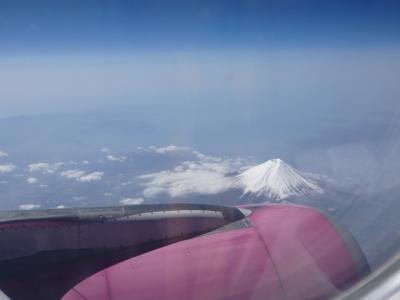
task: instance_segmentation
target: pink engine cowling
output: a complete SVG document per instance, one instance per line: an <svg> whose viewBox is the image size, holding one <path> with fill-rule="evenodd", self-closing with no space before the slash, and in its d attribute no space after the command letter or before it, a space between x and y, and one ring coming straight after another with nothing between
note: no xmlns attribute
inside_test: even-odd
<svg viewBox="0 0 400 300"><path fill-rule="evenodd" d="M132 258L100 271L77 285L64 296L62 300L85 299L247 299L325 299L336 295L359 280L368 270L368 265L362 252L353 238L343 229L334 224L323 214L313 209L294 205L269 205L267 206L247 206L251 213L244 219L204 235L172 244Z"/></svg>

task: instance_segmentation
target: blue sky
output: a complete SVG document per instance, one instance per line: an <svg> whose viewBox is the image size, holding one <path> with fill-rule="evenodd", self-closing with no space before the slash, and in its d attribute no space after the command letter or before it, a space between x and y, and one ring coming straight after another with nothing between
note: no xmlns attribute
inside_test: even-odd
<svg viewBox="0 0 400 300"><path fill-rule="evenodd" d="M360 109L360 102L374 109L381 102L394 103L398 95L397 82L400 33L400 1L331 0L281 1L248 0L198 1L81 1L0 1L0 96L3 106L0 117L23 114L88 110L148 106L157 107L164 103L176 103L171 107L200 106L205 102L237 105L250 111L260 103L286 108L297 102L301 112L306 107L329 111L334 102L347 103Z"/></svg>
<svg viewBox="0 0 400 300"><path fill-rule="evenodd" d="M107 52L158 49L201 49L233 47L251 49L258 47L277 47L281 48L319 46L326 47L375 46L379 43L390 45L398 45L400 22L399 13L400 5L398 1L343 0L339 1L319 0L291 1L287 0L277 1L250 0L246 1L230 0L212 1L208 0L198 1L123 1L90 1L86 0L34 1L3 0L0 4L0 37L2 45L0 52L5 53L61 53L91 51Z"/></svg>
<svg viewBox="0 0 400 300"><path fill-rule="evenodd" d="M354 102L353 106L359 106L360 101L377 102L392 103L397 94L396 83L400 35L400 3L396 1L328 1L320 0L298 1L236 1L17 1L0 2L0 96L3 106L0 117L22 114L89 110L132 107L173 102L177 106L189 102L195 107L208 99L214 103L235 103L250 110L260 102L290 107L292 103L316 103L315 109L327 107L324 103L337 101ZM372 87L373 91L365 92L365 86Z"/></svg>

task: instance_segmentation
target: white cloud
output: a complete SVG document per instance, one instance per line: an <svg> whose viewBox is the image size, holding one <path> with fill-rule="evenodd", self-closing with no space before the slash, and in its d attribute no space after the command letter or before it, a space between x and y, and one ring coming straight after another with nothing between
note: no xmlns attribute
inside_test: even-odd
<svg viewBox="0 0 400 300"><path fill-rule="evenodd" d="M108 148L103 148L100 150L104 153L111 153L111 150Z"/></svg>
<svg viewBox="0 0 400 300"><path fill-rule="evenodd" d="M108 156L107 154L107 159L110 161L115 161L122 162L126 160L126 157L124 156L117 157L111 154L109 154Z"/></svg>
<svg viewBox="0 0 400 300"><path fill-rule="evenodd" d="M30 177L25 180L30 184L34 184L38 182L38 179L34 177Z"/></svg>
<svg viewBox="0 0 400 300"><path fill-rule="evenodd" d="M91 161L85 160L84 159L83 164L87 165L91 163L89 162Z"/></svg>
<svg viewBox="0 0 400 300"><path fill-rule="evenodd" d="M171 194L173 193L169 193L169 191L168 187L163 186L161 187L157 186L155 182L149 182L149 183L145 185L147 186L143 192L143 196L144 196L147 198L151 198L156 197L160 195L167 194ZM184 194L181 195L184 196Z"/></svg>
<svg viewBox="0 0 400 300"><path fill-rule="evenodd" d="M2 164L4 165L0 165L0 173L5 173L12 172L16 167L15 165L11 164Z"/></svg>
<svg viewBox="0 0 400 300"><path fill-rule="evenodd" d="M55 208L58 209L62 209L66 207L63 205L59 205Z"/></svg>
<svg viewBox="0 0 400 300"><path fill-rule="evenodd" d="M144 201L144 199L142 198L124 198L119 201L121 203L119 204L126 205L138 205L143 203Z"/></svg>
<svg viewBox="0 0 400 300"><path fill-rule="evenodd" d="M248 166L246 161L239 159L223 159L210 157L206 157L197 161L188 161L181 164L173 169L140 176L138 178L143 181L144 188L143 195L146 197L155 197L164 194L174 197L182 197L191 194L215 194L226 191L234 185L234 180L232 175L240 171Z"/></svg>
<svg viewBox="0 0 400 300"><path fill-rule="evenodd" d="M19 206L19 209L22 210L26 210L39 209L40 207L40 205L36 204L23 204Z"/></svg>
<svg viewBox="0 0 400 300"><path fill-rule="evenodd" d="M208 159L217 159L214 157L208 156L198 151L186 146L182 146L170 145L169 146L161 147L158 148L154 146L151 146L146 150L152 152L159 154L170 154L172 153L189 154L193 155L194 159L199 159L203 160ZM143 148L139 147L136 149L140 150Z"/></svg>
<svg viewBox="0 0 400 300"><path fill-rule="evenodd" d="M195 164L200 162L203 163L207 162L212 163L218 163L218 167L221 167L223 165L229 165L231 169L235 165L240 166L243 170L255 164L248 159L234 159L225 157L209 156L189 147L184 146L180 146L170 145L171 146L162 147L158 148L153 146L148 147L145 151L154 152L160 154L177 153L184 154L188 154L192 155L191 161L187 163L193 163Z"/></svg>
<svg viewBox="0 0 400 300"><path fill-rule="evenodd" d="M41 162L37 163L34 163L29 165L29 171L32 172L40 172L43 174L49 174L53 173L65 163L61 162L57 162L53 164L52 164Z"/></svg>
<svg viewBox="0 0 400 300"><path fill-rule="evenodd" d="M47 170L51 168L50 164L46 163L33 163L35 164L30 164L29 166L29 170L30 172L43 171Z"/></svg>
<svg viewBox="0 0 400 300"><path fill-rule="evenodd" d="M102 180L102 178L104 174L104 172L94 172L77 178L78 181L82 182L86 182L97 181Z"/></svg>
<svg viewBox="0 0 400 300"><path fill-rule="evenodd" d="M71 179L76 178L77 178L81 177L85 175L85 172L81 170L75 169L61 172L60 176Z"/></svg>
<svg viewBox="0 0 400 300"><path fill-rule="evenodd" d="M113 195L110 193L109 192L105 192L104 195L104 196L108 197L112 197Z"/></svg>
<svg viewBox="0 0 400 300"><path fill-rule="evenodd" d="M208 170L185 170L180 172L172 171L165 171L151 175L149 184L148 182L147 187L143 192L146 197L153 197L163 193L168 194L172 197L179 197L194 193L205 194L215 194L229 189L232 185L232 180L222 174Z"/></svg>
<svg viewBox="0 0 400 300"><path fill-rule="evenodd" d="M80 182L88 182L101 180L104 174L104 172L93 172L88 174L84 171L76 169L72 169L74 170L69 170L61 172L60 175L63 177L70 179L75 179Z"/></svg>
<svg viewBox="0 0 400 300"><path fill-rule="evenodd" d="M8 153L5 152L0 150L0 157L4 157L8 156Z"/></svg>
<svg viewBox="0 0 400 300"><path fill-rule="evenodd" d="M192 152L192 149L188 147L184 147L172 145L169 146L157 148L153 146L148 147L151 148L149 149L157 153L162 154L174 152L188 152L188 151Z"/></svg>

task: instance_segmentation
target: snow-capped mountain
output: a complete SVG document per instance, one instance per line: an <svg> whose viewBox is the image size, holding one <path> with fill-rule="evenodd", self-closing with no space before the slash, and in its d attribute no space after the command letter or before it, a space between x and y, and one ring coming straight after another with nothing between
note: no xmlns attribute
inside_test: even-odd
<svg viewBox="0 0 400 300"><path fill-rule="evenodd" d="M236 183L237 187L243 190L245 195L251 195L257 197L267 197L274 200L280 200L294 196L304 196L318 194L322 194L323 192L322 188L318 186L318 184L307 175L297 170L281 160L282 159L272 159L251 168L238 175L236 178Z"/></svg>

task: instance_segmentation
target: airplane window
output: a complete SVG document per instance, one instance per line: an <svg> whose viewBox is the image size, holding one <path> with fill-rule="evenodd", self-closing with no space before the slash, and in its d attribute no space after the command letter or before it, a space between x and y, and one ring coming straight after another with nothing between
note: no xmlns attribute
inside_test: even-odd
<svg viewBox="0 0 400 300"><path fill-rule="evenodd" d="M285 1L263 0L172 0L168 1L108 0L93 1L3 0L0 4L0 299L279 299L386 299L400 289L396 274L400 272L397 254L400 248L400 6L398 1L321 0Z"/></svg>

